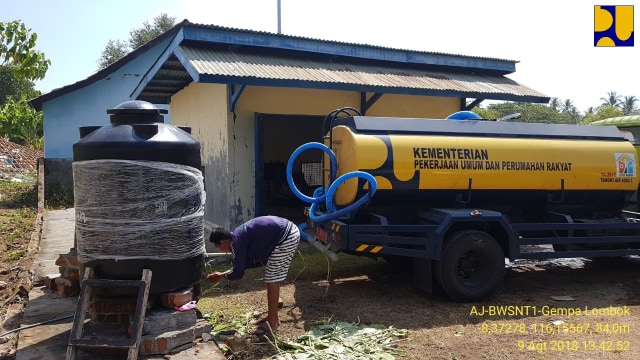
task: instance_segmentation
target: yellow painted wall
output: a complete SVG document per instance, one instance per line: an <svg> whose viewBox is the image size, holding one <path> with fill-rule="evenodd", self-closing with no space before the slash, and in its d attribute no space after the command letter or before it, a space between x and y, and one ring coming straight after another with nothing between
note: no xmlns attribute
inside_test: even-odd
<svg viewBox="0 0 640 360"><path fill-rule="evenodd" d="M367 111L366 115L371 116L397 117L418 118L445 118L451 114L460 110L460 98L433 97L406 95L385 94Z"/></svg>
<svg viewBox="0 0 640 360"><path fill-rule="evenodd" d="M205 225L209 227L214 224L227 227L231 226L229 214L230 205L229 188L232 176L229 165L229 138L229 116L227 104L227 86L222 84L206 84L193 83L173 96L170 105L172 124L190 126L192 130L192 136L201 143L201 156L204 172L206 196L205 211Z"/></svg>
<svg viewBox="0 0 640 360"><path fill-rule="evenodd" d="M193 83L172 97L171 108L172 123L176 125L187 125L193 128L192 135L202 143L202 159L206 170L205 174L207 194L207 203L205 213L205 222L232 227L255 216L255 147L254 122L256 113L273 114L298 114L323 116L335 109L349 106L360 109L360 93L356 92L306 89L247 86L236 104L235 115L227 112L227 94L226 85L216 84L197 84ZM419 117L442 118L459 110L459 98L439 98L403 95L384 95L372 106L366 115L377 116ZM290 137L295 138L293 132Z"/></svg>

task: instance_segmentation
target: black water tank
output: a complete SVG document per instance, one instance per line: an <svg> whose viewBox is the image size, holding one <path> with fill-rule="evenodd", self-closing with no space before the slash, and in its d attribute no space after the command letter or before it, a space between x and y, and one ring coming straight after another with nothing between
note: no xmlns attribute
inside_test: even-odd
<svg viewBox="0 0 640 360"><path fill-rule="evenodd" d="M204 269L205 253L203 228L204 190L201 171L200 144L190 136L190 128L164 124L163 115L168 112L143 101L127 101L108 111L111 125L80 127L80 139L73 146L74 193L76 216L76 231L78 258L83 265L93 267L97 278L120 279L139 279L145 267L153 271L150 294L155 295L185 289L199 282Z"/></svg>

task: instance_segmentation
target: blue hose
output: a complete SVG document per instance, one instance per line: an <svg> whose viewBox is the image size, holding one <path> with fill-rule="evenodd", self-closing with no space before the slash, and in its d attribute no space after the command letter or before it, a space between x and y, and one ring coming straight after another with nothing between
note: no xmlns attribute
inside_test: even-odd
<svg viewBox="0 0 640 360"><path fill-rule="evenodd" d="M317 198L314 191L314 197L307 196L300 191L293 182L293 166L298 156L303 152L309 149L319 149L328 154L331 162L331 178L334 178L337 167L337 159L331 150L324 144L315 142L311 142L298 147L291 155L287 165L286 172L287 181L294 195L303 201L310 203L317 203L325 200L325 195L323 194Z"/></svg>
<svg viewBox="0 0 640 360"><path fill-rule="evenodd" d="M307 226L306 222L297 225L299 230L300 236L302 241L308 241L308 237L304 230L306 230Z"/></svg>
<svg viewBox="0 0 640 360"><path fill-rule="evenodd" d="M364 171L354 171L346 173L335 179L335 175L337 171L337 160L334 153L325 145L320 143L312 142L303 145L297 148L292 154L288 162L286 171L287 181L294 195L303 201L311 204L309 214L309 218L315 222L321 222L333 219L347 214L356 210L372 198L377 189L377 182L374 176ZM331 162L330 173L330 184L326 192L323 186L315 189L312 198L300 192L293 181L292 171L296 159L300 154L309 149L319 149L326 153L329 157ZM340 185L346 181L355 178L361 178L365 180L369 183L369 191L367 195L360 198L351 204L338 210L333 199L336 192ZM324 202L328 213L321 215L315 215L319 205ZM306 223L303 227L306 228Z"/></svg>

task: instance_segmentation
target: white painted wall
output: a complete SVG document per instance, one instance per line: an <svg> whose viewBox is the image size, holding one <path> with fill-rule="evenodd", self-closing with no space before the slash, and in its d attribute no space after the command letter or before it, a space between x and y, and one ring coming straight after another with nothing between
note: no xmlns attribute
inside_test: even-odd
<svg viewBox="0 0 640 360"><path fill-rule="evenodd" d="M109 75L90 84L45 102L42 105L44 120L43 126L44 134L44 158L72 158L72 146L79 138L79 126L101 126L109 124L109 116L106 112L107 109L112 108L125 101L131 100L129 96L138 84L141 78L153 64L171 39L167 39L140 55ZM169 115L165 115L165 123L170 123ZM157 105L162 108L168 108L168 105Z"/></svg>

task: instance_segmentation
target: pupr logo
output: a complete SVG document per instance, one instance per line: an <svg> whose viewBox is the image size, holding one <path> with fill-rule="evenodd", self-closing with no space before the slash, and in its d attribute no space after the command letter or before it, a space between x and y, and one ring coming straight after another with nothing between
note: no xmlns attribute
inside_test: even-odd
<svg viewBox="0 0 640 360"><path fill-rule="evenodd" d="M594 47L634 47L634 6L630 5L596 5L594 8Z"/></svg>

